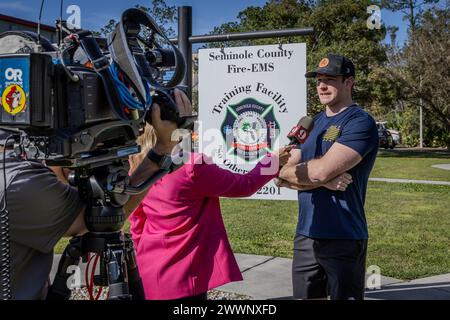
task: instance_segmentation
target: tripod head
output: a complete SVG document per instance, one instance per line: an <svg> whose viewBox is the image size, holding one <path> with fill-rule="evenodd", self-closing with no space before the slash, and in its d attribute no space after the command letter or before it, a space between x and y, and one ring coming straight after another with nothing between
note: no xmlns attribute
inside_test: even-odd
<svg viewBox="0 0 450 320"><path fill-rule="evenodd" d="M85 211L85 220L87 228L91 232L113 232L120 231L123 226L125 217L123 211L123 207L129 198L128 194L116 192L123 190L129 181L128 174L128 162L122 158L100 166L76 168L69 176L69 182L73 185L78 187L80 195L87 204Z"/></svg>

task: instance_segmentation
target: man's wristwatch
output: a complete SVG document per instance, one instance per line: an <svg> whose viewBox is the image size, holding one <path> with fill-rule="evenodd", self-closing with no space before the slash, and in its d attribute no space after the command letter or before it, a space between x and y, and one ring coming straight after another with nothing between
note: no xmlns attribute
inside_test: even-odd
<svg viewBox="0 0 450 320"><path fill-rule="evenodd" d="M167 154L160 155L153 150L153 147L147 154L147 158L151 161L157 164L160 168L161 169L167 171L171 171L172 167L172 162L171 155L167 155Z"/></svg>

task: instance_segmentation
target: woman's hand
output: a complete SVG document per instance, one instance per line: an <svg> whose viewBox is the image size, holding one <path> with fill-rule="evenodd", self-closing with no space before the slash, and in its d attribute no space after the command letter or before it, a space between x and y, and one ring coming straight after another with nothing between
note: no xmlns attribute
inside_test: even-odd
<svg viewBox="0 0 450 320"><path fill-rule="evenodd" d="M296 146L292 145L288 145L280 148L272 153L278 157L279 163L279 167L281 167L285 165L288 161L291 156L290 151Z"/></svg>
<svg viewBox="0 0 450 320"><path fill-rule="evenodd" d="M177 128L177 124L169 121L162 120L160 107L158 104L154 103L151 110L152 114L152 126L154 127L157 139L156 144L154 148L158 154L170 154L173 148L177 145L179 141L173 138L174 137L173 133ZM178 89L174 89L174 94L175 100L180 116L188 116L192 115L192 107L191 103L185 93Z"/></svg>

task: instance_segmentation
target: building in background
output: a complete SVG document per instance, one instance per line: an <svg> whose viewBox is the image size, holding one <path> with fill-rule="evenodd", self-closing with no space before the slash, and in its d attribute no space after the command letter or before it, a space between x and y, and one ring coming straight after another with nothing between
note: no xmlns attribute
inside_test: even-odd
<svg viewBox="0 0 450 320"><path fill-rule="evenodd" d="M37 34L38 24L34 22L18 18L6 15L0 14L0 33L7 31L21 31L19 30L36 32ZM41 24L40 28L41 32L41 36L46 38L52 43L56 43L56 28L53 26Z"/></svg>

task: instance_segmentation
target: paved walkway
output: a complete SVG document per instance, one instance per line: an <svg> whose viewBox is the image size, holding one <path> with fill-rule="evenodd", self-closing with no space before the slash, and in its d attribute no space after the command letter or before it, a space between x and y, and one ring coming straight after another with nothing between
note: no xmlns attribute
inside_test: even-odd
<svg viewBox="0 0 450 320"><path fill-rule="evenodd" d="M441 185L450 185L450 182L444 181L438 181L420 180L400 179L379 178L369 178L369 181L375 181L393 183L411 183L422 184Z"/></svg>
<svg viewBox="0 0 450 320"><path fill-rule="evenodd" d="M291 267L292 259L243 254L236 254L237 261L243 274L244 280L240 282L235 282L216 288L219 290L241 294L249 296L255 299L292 299ZM427 300L450 300L450 274L446 274L410 281L404 281L387 277L381 276L381 285L380 289L366 290L366 299L410 300L424 299Z"/></svg>
<svg viewBox="0 0 450 320"><path fill-rule="evenodd" d="M229 283L216 289L222 291L248 296L256 300L276 299L283 300L291 300L292 296L291 259L266 256L243 254L236 254L236 258L244 278L243 281ZM408 281L404 281L392 278L381 276L381 285L379 289L366 289L366 299L409 300L450 300L450 273L442 275ZM53 281L60 257L60 255L55 255L52 271L50 277L51 281ZM81 272L81 281L84 286L84 265ZM376 286L378 282L366 281L372 284Z"/></svg>
<svg viewBox="0 0 450 320"><path fill-rule="evenodd" d="M435 165L432 165L432 167L445 170L450 170L450 164L439 164Z"/></svg>

